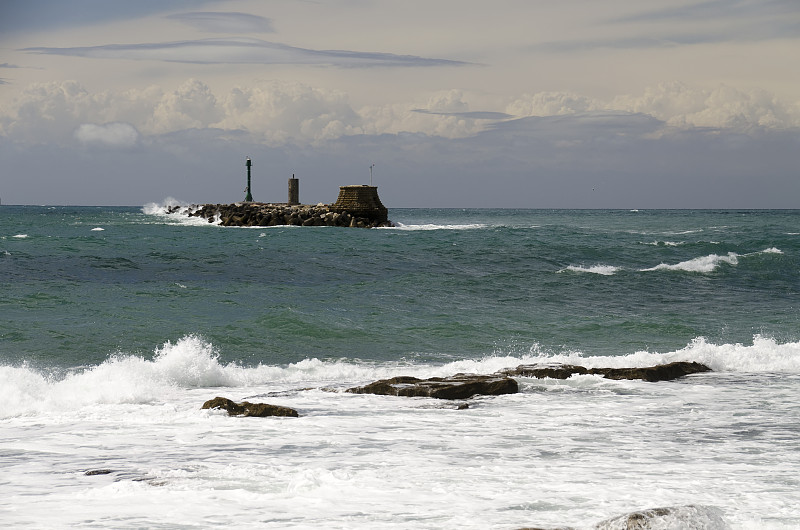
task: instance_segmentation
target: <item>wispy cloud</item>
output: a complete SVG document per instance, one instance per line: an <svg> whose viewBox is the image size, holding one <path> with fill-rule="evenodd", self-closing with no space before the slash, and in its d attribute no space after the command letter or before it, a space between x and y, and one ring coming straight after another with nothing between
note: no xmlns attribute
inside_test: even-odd
<svg viewBox="0 0 800 530"><path fill-rule="evenodd" d="M202 64L297 64L345 67L406 67L461 66L469 63L452 60L386 53L343 50L315 50L252 38L212 38L158 43L112 44L98 46L57 48L47 47L32 47L19 50L28 53L111 59L152 60L171 62Z"/></svg>
<svg viewBox="0 0 800 530"><path fill-rule="evenodd" d="M649 49L706 44L759 42L783 39L800 39L800 4L795 0L708 0L678 6L647 10L606 21L610 25L626 27L628 36L590 39L582 39L546 42L533 46L534 50L561 52L581 51L598 48L613 49ZM663 24L667 24L673 29L663 30Z"/></svg>
<svg viewBox="0 0 800 530"><path fill-rule="evenodd" d="M236 12L189 12L169 15L164 18L183 23L201 31L215 33L229 33L233 34L250 33L273 33L274 29L271 20L260 16Z"/></svg>
<svg viewBox="0 0 800 530"><path fill-rule="evenodd" d="M672 21L693 21L713 19L734 19L744 17L748 18L769 16L774 17L797 15L800 11L800 7L795 0L707 0L683 5L643 11L614 20L614 22L649 22Z"/></svg>
<svg viewBox="0 0 800 530"><path fill-rule="evenodd" d="M83 27L115 21L139 18L182 9L197 9L199 5L210 3L215 0L141 0L124 2L93 0L21 0L15 1L3 0L0 9L0 33L17 33L36 30L72 27Z"/></svg>

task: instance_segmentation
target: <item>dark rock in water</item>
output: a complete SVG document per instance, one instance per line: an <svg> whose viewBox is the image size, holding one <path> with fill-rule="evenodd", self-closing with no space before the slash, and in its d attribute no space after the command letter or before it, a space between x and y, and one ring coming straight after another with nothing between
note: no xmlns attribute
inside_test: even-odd
<svg viewBox="0 0 800 530"><path fill-rule="evenodd" d="M297 411L291 408L261 403L252 403L245 401L238 404L229 399L221 397L216 397L203 403L202 409L222 409L227 411L230 416L259 417L276 416L289 417L298 417L299 415Z"/></svg>
<svg viewBox="0 0 800 530"><path fill-rule="evenodd" d="M415 377L403 376L377 381L364 386L347 389L349 393L388 395L411 397L432 397L442 399L464 399L477 395L495 395L510 394L518 392L518 383L510 377L494 375L457 374L451 377L441 378L419 379Z"/></svg>
<svg viewBox="0 0 800 530"><path fill-rule="evenodd" d="M106 469L98 469L94 470L89 470L84 473L84 475L88 476L105 475L109 474L114 473L114 470Z"/></svg>
<svg viewBox="0 0 800 530"><path fill-rule="evenodd" d="M513 369L504 370L498 373L508 376L566 379L575 374L584 375L588 374L595 375L601 375L605 378L619 380L626 379L630 380L639 379L650 382L673 380L691 374L712 371L708 366L695 362L674 362L668 364L639 368L594 368L588 369L581 366L552 364L554 365L521 365Z"/></svg>
<svg viewBox="0 0 800 530"><path fill-rule="evenodd" d="M591 373L587 368L581 366L561 364L537 364L533 365L520 365L515 368L503 370L498 373L509 376L563 379L567 379L575 374L584 375Z"/></svg>
<svg viewBox="0 0 800 530"><path fill-rule="evenodd" d="M640 379L651 382L664 381L673 380L690 374L707 372L712 370L708 366L695 362L674 362L672 363L642 368L619 368L601 369L600 373L602 373L605 378L618 380L625 379Z"/></svg>

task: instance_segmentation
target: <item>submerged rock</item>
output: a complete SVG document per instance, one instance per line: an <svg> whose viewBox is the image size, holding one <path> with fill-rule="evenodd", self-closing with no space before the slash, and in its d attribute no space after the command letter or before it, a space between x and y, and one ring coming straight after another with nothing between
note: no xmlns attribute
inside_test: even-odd
<svg viewBox="0 0 800 530"><path fill-rule="evenodd" d="M631 380L638 379L650 382L673 380L690 374L707 372L712 370L707 366L696 362L674 362L668 364L639 368L586 368L581 366L556 364L546 365L521 365L515 368L504 370L498 373L508 376L566 379L575 374L582 375L601 375L605 378L617 380L627 379Z"/></svg>
<svg viewBox="0 0 800 530"><path fill-rule="evenodd" d="M702 529L725 530L730 528L718 509L704 506L687 505L674 507L656 508L634 512L602 521L595 526L595 530L619 530L674 529L698 530Z"/></svg>
<svg viewBox="0 0 800 530"><path fill-rule="evenodd" d="M402 376L377 381L364 386L347 389L348 393L388 395L411 397L430 397L442 399L464 399L477 395L497 395L518 393L518 385L516 381L509 377L497 375L457 374L451 377L439 378L421 379L409 376Z"/></svg>
<svg viewBox="0 0 800 530"><path fill-rule="evenodd" d="M226 410L230 416L261 417L274 416L291 417L298 417L299 415L297 411L291 408L261 403L252 403L245 401L238 404L229 399L221 397L216 397L203 403L202 409L219 409Z"/></svg>

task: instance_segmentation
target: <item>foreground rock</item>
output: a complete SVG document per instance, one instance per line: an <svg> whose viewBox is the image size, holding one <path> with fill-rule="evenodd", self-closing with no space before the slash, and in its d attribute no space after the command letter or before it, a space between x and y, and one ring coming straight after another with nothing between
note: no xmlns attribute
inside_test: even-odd
<svg viewBox="0 0 800 530"><path fill-rule="evenodd" d="M505 376L494 375L457 374L451 377L441 378L419 379L415 377L403 376L377 381L364 386L347 389L348 393L388 395L411 397L430 397L442 399L464 399L477 395L497 395L518 393L518 384L514 379Z"/></svg>
<svg viewBox="0 0 800 530"><path fill-rule="evenodd" d="M730 528L717 508L695 505L655 508L634 512L603 521L595 525L595 530L631 530L660 529L664 528L693 530L707 529L724 530Z"/></svg>
<svg viewBox="0 0 800 530"><path fill-rule="evenodd" d="M252 403L245 401L238 404L229 399L221 397L216 397L203 403L202 409L219 409L226 410L230 416L261 417L274 416L291 417L299 417L298 412L291 408L261 403Z"/></svg>
<svg viewBox="0 0 800 530"><path fill-rule="evenodd" d="M675 362L667 364L640 368L586 368L581 366L556 364L552 365L521 365L515 368L504 370L498 373L507 376L566 379L576 374L581 375L601 375L605 378L617 380L641 380L652 382L673 380L687 375L712 371L708 366L695 362Z"/></svg>
<svg viewBox="0 0 800 530"><path fill-rule="evenodd" d="M646 530L669 529L694 530L726 530L730 528L718 509L711 507L692 505L680 506L648 509L630 513L605 520L598 523L591 527L596 530ZM537 527L528 526L517 530L578 530L573 527Z"/></svg>

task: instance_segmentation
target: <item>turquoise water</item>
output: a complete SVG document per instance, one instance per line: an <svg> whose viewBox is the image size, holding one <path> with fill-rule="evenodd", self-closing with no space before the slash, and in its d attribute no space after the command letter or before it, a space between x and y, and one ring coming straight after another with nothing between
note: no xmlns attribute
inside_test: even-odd
<svg viewBox="0 0 800 530"><path fill-rule="evenodd" d="M0 211L0 358L5 363L64 368L98 364L115 353L149 356L160 344L196 334L214 345L223 361L249 365L294 363L306 358L439 363L497 355L580 353L588 356L675 351L699 336L718 344L750 343L759 335L782 343L800 340L800 211L624 211L392 209L389 215L399 228L364 230L317 227L227 228L159 213L159 208L85 207L1 206Z"/></svg>

